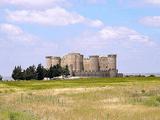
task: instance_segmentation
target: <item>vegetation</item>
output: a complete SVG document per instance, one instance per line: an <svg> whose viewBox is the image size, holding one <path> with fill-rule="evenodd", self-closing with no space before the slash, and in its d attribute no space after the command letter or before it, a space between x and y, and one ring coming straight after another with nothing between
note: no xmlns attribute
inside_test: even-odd
<svg viewBox="0 0 160 120"><path fill-rule="evenodd" d="M1 82L3 78L0 74L0 80Z"/></svg>
<svg viewBox="0 0 160 120"><path fill-rule="evenodd" d="M69 75L69 71L68 66L67 66L63 68L59 65L51 66L50 69L45 69L40 63L37 68L34 65L30 66L25 70L22 69L21 66L16 66L13 71L12 74L12 78L15 80L33 80L37 79L38 80L43 80L46 76L46 78L50 78L51 79L55 77L61 76L61 75L66 77L67 76Z"/></svg>
<svg viewBox="0 0 160 120"><path fill-rule="evenodd" d="M62 120L66 119L73 120L78 119L91 120L95 119L100 120L160 120L160 78L156 77L130 77L128 78L89 78L73 80L65 80L43 81L35 81L37 80L29 81L20 81L0 82L0 120L38 120L45 119L50 120L55 119Z"/></svg>
<svg viewBox="0 0 160 120"><path fill-rule="evenodd" d="M15 65L15 67L12 74L12 78L16 80L23 80L25 77L24 73L26 72L22 70L21 66L17 66L17 68Z"/></svg>
<svg viewBox="0 0 160 120"><path fill-rule="evenodd" d="M155 75L151 75L148 77L157 77Z"/></svg>
<svg viewBox="0 0 160 120"><path fill-rule="evenodd" d="M69 69L67 64L64 69L63 67L62 70L62 75L66 77L69 75L70 75Z"/></svg>
<svg viewBox="0 0 160 120"><path fill-rule="evenodd" d="M45 68L40 64L39 64L36 70L37 79L39 80L43 80L45 76L46 72Z"/></svg>
<svg viewBox="0 0 160 120"><path fill-rule="evenodd" d="M34 66L30 66L25 70L24 75L25 77L23 78L27 80L36 79L37 78L36 69L37 68L33 65Z"/></svg>

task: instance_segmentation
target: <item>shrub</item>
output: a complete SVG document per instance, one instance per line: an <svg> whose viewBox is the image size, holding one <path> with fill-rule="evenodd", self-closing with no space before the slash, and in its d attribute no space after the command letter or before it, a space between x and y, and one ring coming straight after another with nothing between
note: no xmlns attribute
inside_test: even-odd
<svg viewBox="0 0 160 120"><path fill-rule="evenodd" d="M0 80L1 82L3 78L0 74Z"/></svg>
<svg viewBox="0 0 160 120"><path fill-rule="evenodd" d="M151 75L148 77L157 77L155 75Z"/></svg>

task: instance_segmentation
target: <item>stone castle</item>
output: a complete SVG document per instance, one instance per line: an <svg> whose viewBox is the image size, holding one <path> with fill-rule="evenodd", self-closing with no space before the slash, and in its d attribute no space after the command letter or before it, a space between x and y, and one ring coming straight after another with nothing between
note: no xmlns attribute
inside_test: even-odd
<svg viewBox="0 0 160 120"><path fill-rule="evenodd" d="M47 67L48 69L52 66L59 64L63 67L66 67L64 66L68 65L71 76L91 77L116 77L118 76L117 63L117 55L110 55L101 57L96 55L95 56L91 56L88 58L84 58L84 56L82 54L78 53L70 53L62 57L58 57L48 56L46 58Z"/></svg>

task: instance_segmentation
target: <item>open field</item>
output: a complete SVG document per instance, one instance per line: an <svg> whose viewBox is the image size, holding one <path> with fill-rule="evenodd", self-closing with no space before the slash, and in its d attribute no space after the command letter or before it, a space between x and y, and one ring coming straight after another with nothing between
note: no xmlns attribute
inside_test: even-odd
<svg viewBox="0 0 160 120"><path fill-rule="evenodd" d="M0 120L160 120L160 78L153 77L153 78L145 77L147 78L139 77L133 78L96 78L73 80L67 80L45 81L27 81L5 82L0 82Z"/></svg>

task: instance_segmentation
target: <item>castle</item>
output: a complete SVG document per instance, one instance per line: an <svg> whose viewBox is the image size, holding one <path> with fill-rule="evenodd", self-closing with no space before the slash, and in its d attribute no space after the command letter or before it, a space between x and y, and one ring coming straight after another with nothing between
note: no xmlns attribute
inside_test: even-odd
<svg viewBox="0 0 160 120"><path fill-rule="evenodd" d="M58 64L64 67L67 65L68 65L71 76L75 76L90 77L116 77L118 76L117 63L117 55L110 55L101 57L96 55L95 56L91 56L88 58L84 58L84 56L82 54L78 53L70 53L62 57L58 57L48 56L46 58L47 68L49 69L50 67Z"/></svg>

